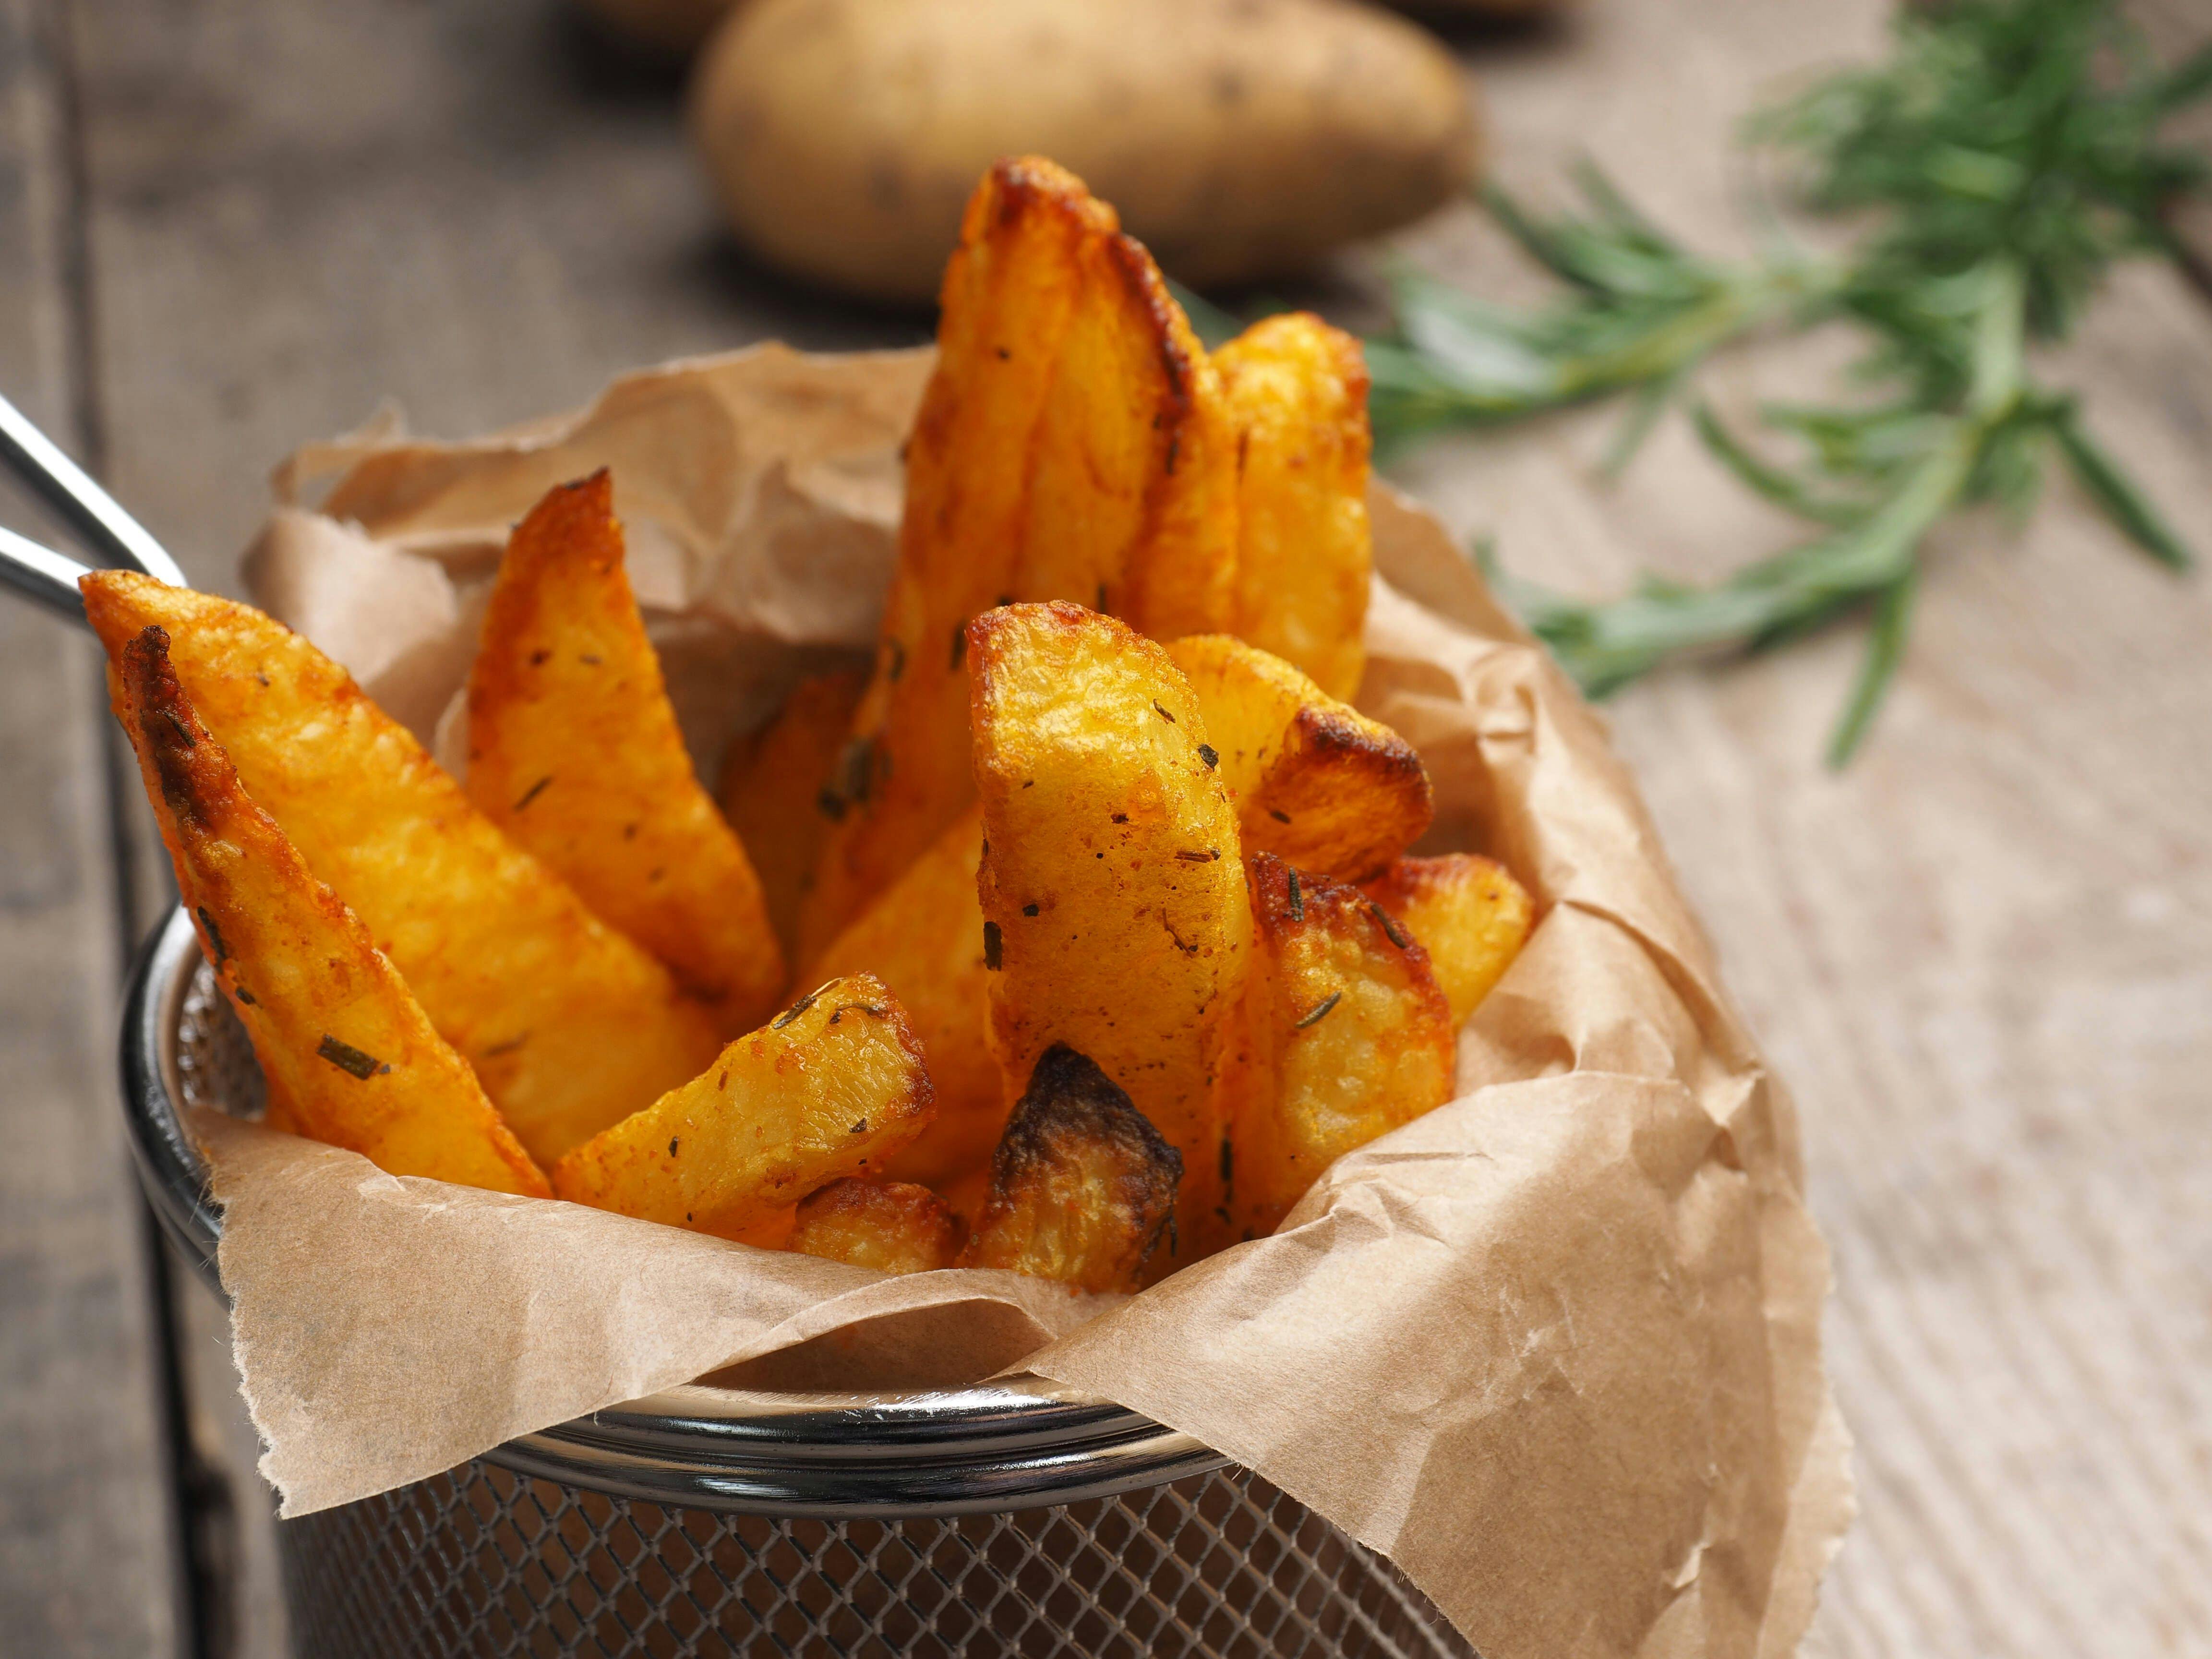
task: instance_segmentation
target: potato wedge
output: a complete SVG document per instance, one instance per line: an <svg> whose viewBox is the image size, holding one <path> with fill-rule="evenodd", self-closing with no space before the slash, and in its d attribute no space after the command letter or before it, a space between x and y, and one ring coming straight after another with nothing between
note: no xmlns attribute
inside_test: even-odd
<svg viewBox="0 0 2212 1659"><path fill-rule="evenodd" d="M925 1052L938 1100L937 1115L919 1138L894 1157L884 1173L890 1179L938 1187L988 1165L1012 1106L989 1043L989 988L975 877L983 844L981 809L973 806L854 921L807 971L808 983L860 972L873 973L898 999Z"/></svg>
<svg viewBox="0 0 2212 1659"><path fill-rule="evenodd" d="M1245 1005L1245 1043L1231 1067L1232 1152L1224 1211L1244 1238L1268 1234L1333 1160L1440 1105L1452 1096L1456 1030L1423 949L1385 912L1355 888L1305 877L1269 854L1248 859L1255 932L1254 961Z"/></svg>
<svg viewBox="0 0 2212 1659"><path fill-rule="evenodd" d="M787 961L797 961L799 913L803 896L812 882L817 858L835 813L842 813L845 803L833 785L867 677L856 669L801 678L769 724L732 743L724 760L717 787L718 800L758 875L770 921Z"/></svg>
<svg viewBox="0 0 2212 1659"><path fill-rule="evenodd" d="M956 1261L961 1244L959 1228L944 1200L927 1187L906 1182L866 1181L850 1177L836 1180L801 1201L787 1249L889 1273L908 1273L949 1267Z"/></svg>
<svg viewBox="0 0 2212 1659"><path fill-rule="evenodd" d="M88 618L112 654L150 623L167 629L175 674L254 800L275 820L313 871L362 919L440 1032L468 1061L523 1145L542 1164L700 1072L720 1047L710 1020L647 952L592 915L564 881L514 844L477 811L414 738L365 697L343 670L302 639L252 608L125 572L100 571L83 582Z"/></svg>
<svg viewBox="0 0 2212 1659"><path fill-rule="evenodd" d="M762 1029L732 1042L705 1073L568 1153L550 1171L555 1195L578 1203L750 1243L776 1243L788 1237L798 1200L834 1179L871 1175L925 1127L933 1110L933 1094L918 1042L897 1004L880 981L864 975L831 981L799 1000Z"/></svg>
<svg viewBox="0 0 2212 1659"><path fill-rule="evenodd" d="M1215 373L1144 249L1120 234L1113 212L1062 168L1031 157L1000 163L972 198L943 289L938 362L908 449L906 513L873 678L855 719L840 787L846 811L830 836L800 918L800 958L813 957L971 801L964 625L982 610L1016 600L1066 599L1128 616L1142 630L1165 635L1229 626L1234 617L1234 450Z"/></svg>
<svg viewBox="0 0 2212 1659"><path fill-rule="evenodd" d="M1188 678L1218 756L1221 775L1237 800L1240 828L1247 848L1273 853L1295 867L1352 881L1376 875L1426 830L1433 813L1431 785L1418 753L1393 731L1334 700L1287 662L1225 635L1178 639L1166 649Z"/></svg>
<svg viewBox="0 0 2212 1659"><path fill-rule="evenodd" d="M1236 446L1217 373L1146 250L1126 235L1088 237L1078 250L1081 290L1062 345L1053 390L1030 444L1028 488L1014 596L1020 600L1069 599L1122 617L1140 632L1162 639L1231 626L1236 614Z"/></svg>
<svg viewBox="0 0 2212 1659"><path fill-rule="evenodd" d="M1229 631L1297 667L1331 697L1348 701L1358 690L1364 666L1364 629L1370 592L1372 544L1366 503L1370 470L1369 380L1359 342L1304 312L1263 319L1213 354L1237 447L1238 548L1235 620Z"/></svg>
<svg viewBox="0 0 2212 1659"><path fill-rule="evenodd" d="M994 1155L988 1200L961 1259L963 1266L1008 1269L1096 1291L1135 1290L1146 1262L1166 1235L1172 1240L1182 1158L1097 1063L1061 1043L1042 1052Z"/></svg>
<svg viewBox="0 0 2212 1659"><path fill-rule="evenodd" d="M249 1035L266 1079L275 1118L300 1133L363 1155L385 1170L518 1194L550 1196L546 1179L503 1121L467 1065L440 1036L359 919L312 873L277 825L247 796L227 754L209 734L172 672L165 630L151 624L123 645L109 675L114 709L137 752L146 788L206 956Z"/></svg>
<svg viewBox="0 0 2212 1659"><path fill-rule="evenodd" d="M1455 1029L1463 1024L1512 963L1530 934L1534 910L1528 893L1502 865L1477 854L1456 853L1432 856L1400 858L1380 877L1362 887L1426 950L1436 980L1447 997Z"/></svg>
<svg viewBox="0 0 2212 1659"><path fill-rule="evenodd" d="M514 531L490 596L468 689L468 796L493 823L569 882L593 912L648 950L711 1012L723 1036L750 1031L775 1009L788 977L756 873L738 838L697 780L625 571L623 529L613 515L611 477L606 470L550 491Z"/></svg>
<svg viewBox="0 0 2212 1659"><path fill-rule="evenodd" d="M1234 810L1212 763L1195 696L1162 648L1120 622L1066 603L994 609L971 623L975 766L987 836L978 880L993 1000L993 1044L1010 1095L1025 1085L1042 1053L1060 1042L1091 1056L1183 1156L1186 1206L1212 1206L1222 1125L1213 1085L1231 1013L1242 987L1251 928Z"/></svg>

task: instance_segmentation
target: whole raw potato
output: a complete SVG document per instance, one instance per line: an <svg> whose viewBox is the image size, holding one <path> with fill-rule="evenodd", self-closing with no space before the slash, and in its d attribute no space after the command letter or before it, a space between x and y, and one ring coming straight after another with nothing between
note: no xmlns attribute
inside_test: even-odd
<svg viewBox="0 0 2212 1659"><path fill-rule="evenodd" d="M871 298L915 301L933 298L968 197L986 167L1009 153L1044 154L1079 173L1171 274L1196 283L1233 282L1293 271L1332 246L1416 219L1447 200L1472 175L1478 146L1468 85L1452 56L1414 25L1348 0L748 0L708 45L691 90L690 124L734 228L762 256L787 269Z"/></svg>

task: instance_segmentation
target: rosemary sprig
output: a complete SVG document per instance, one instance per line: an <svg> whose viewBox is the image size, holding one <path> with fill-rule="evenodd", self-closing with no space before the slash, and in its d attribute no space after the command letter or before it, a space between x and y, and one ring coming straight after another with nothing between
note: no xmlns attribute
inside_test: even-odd
<svg viewBox="0 0 2212 1659"><path fill-rule="evenodd" d="M1498 186L1486 189L1484 204L1522 248L1572 288L1566 298L1530 313L1489 304L1408 269L1393 276L1398 337L1368 342L1371 420L1385 454L1419 436L1447 427L1506 422L1627 389L1639 395L1611 460L1615 468L1626 461L1672 394L1709 354L1741 336L1790 316L1811 318L1830 308L1845 273L1833 264L1789 258L1742 269L1690 253L1635 212L1592 163L1577 169L1589 213L1541 220Z"/></svg>
<svg viewBox="0 0 2212 1659"><path fill-rule="evenodd" d="M2166 118L2212 93L2212 46L2161 73L2109 0L1958 0L1899 11L1893 53L1881 65L1833 76L1789 106L1753 118L1746 136L1789 163L1798 197L1813 210L1875 215L1873 228L1841 258L1815 259L1782 248L1741 265L1698 256L1649 223L1591 167L1580 171L1581 210L1546 220L1496 190L1486 199L1500 225L1566 286L1561 299L1533 311L1508 311L1411 273L1395 280L1396 334L1369 345L1376 434L1385 452L1444 427L1501 423L1613 392L1632 398L1606 465L1617 468L1713 352L1753 332L1844 318L1868 338L1854 377L1874 393L1858 403L1762 410L1762 424L1802 453L1792 465L1771 460L1699 402L1692 415L1705 446L1748 488L1817 527L1814 536L1705 587L1647 578L1625 597L1595 604L1571 599L1491 568L1502 591L1589 691L1600 696L1685 654L1771 646L1861 607L1874 612L1866 655L1829 747L1841 765L1864 738L1903 653L1925 538L1954 510L1986 501L2025 515L2054 450L2115 526L2142 550L2176 570L2191 562L2180 538L2085 427L2073 396L2039 386L2025 368L2028 345L2066 337L2118 258L2172 249L2160 215L2179 196L2205 187L2205 159L2158 141Z"/></svg>

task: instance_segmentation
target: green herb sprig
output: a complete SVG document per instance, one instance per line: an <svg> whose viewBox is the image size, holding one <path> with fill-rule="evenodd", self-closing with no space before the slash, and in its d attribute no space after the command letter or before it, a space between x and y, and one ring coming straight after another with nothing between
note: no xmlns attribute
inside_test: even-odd
<svg viewBox="0 0 2212 1659"><path fill-rule="evenodd" d="M1705 446L1748 488L1816 528L1809 538L1706 586L1646 578L1625 597L1596 604L1568 599L1490 567L1498 588L1591 694L1602 696L1684 654L1773 646L1858 608L1873 611L1868 651L1828 747L1832 764L1845 763L1863 740L1903 653L1926 537L1951 513L1988 501L2024 517L2053 451L2129 541L2176 570L2191 562L2179 536L2084 425L2074 396L2039 384L2026 367L2028 346L2066 338L2117 259L2175 250L2161 214L2208 181L2205 158L2158 139L2163 121L2212 93L2212 45L2162 72L2108 0L1960 0L1899 11L1892 55L1877 67L1840 74L1747 125L1747 139L1779 158L1798 198L1811 210L1873 215L1873 227L1842 257L1816 258L1780 244L1751 263L1717 261L1688 250L1640 215L1593 167L1580 170L1581 209L1545 219L1493 188L1486 204L1514 240L1568 286L1562 299L1529 312L1492 306L1414 273L1395 279L1396 332L1368 345L1376 436L1385 454L1441 428L1500 424L1613 393L1631 399L1604 464L1617 471L1669 405L1686 401ZM1838 317L1859 326L1868 343L1852 374L1866 395L1836 406L1766 406L1760 421L1796 458L1775 461L1689 393L1696 369L1711 353L1760 330L1798 329Z"/></svg>

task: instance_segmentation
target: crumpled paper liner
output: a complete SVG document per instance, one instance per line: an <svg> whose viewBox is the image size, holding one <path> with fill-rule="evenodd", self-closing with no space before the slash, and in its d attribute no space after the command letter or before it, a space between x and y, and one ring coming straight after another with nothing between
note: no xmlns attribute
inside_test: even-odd
<svg viewBox="0 0 2212 1659"><path fill-rule="evenodd" d="M1236 1247L1135 1297L1086 1297L1000 1272L946 1272L897 1279L578 1208L386 1176L357 1157L204 1114L243 1386L288 1516L311 1512L435 1473L515 1435L716 1371L752 1387L940 1387L1024 1370L1132 1407L1223 1450L1395 1561L1488 1659L1591 1655L1779 1656L1793 1651L1851 1510L1844 1433L1819 1360L1826 1256L1804 1206L1796 1119L1755 1054L1601 724L1487 592L1434 519L1379 486L1370 669L1358 703L1420 747L1437 787L1437 845L1470 845L1503 858L1536 893L1542 919L1527 949L1462 1034L1458 1099L1335 1164L1273 1237ZM638 591L696 754L707 766L811 664L866 650L893 556L900 443L928 368L927 352L820 358L767 347L627 376L585 412L466 445L408 441L390 420L289 461L247 574L258 600L326 647L427 741L447 726L507 526L552 483L611 464Z"/></svg>

